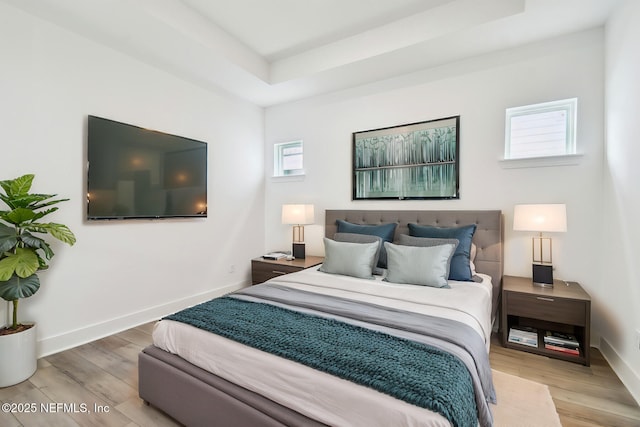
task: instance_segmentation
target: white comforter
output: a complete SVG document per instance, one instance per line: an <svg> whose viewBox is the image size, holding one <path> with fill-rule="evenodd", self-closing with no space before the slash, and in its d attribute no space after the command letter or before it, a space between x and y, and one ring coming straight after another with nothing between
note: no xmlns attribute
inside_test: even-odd
<svg viewBox="0 0 640 427"><path fill-rule="evenodd" d="M193 364L325 424L336 426L450 426L449 422L441 415L407 403L376 391L310 368L179 322L164 320L155 325L152 342L159 348L178 355ZM302 290L348 298L392 307L404 310L454 319L472 327L484 338L488 351L491 329L491 278L482 274L483 283L449 281L451 289L444 289L387 283L381 280L367 280L323 273L313 268L271 280L270 282Z"/></svg>

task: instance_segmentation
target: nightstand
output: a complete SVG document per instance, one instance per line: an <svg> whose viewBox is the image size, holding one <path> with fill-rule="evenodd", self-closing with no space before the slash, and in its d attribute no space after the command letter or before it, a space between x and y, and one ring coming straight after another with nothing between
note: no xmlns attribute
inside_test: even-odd
<svg viewBox="0 0 640 427"><path fill-rule="evenodd" d="M531 278L504 276L503 281L501 317L502 343L506 347L582 364L589 366L590 362L590 322L591 302L590 297L578 283L555 280L553 288L546 288L534 286ZM545 348L544 336L546 331L552 331L574 335L579 343L580 350L578 355L571 354ZM531 346L509 341L509 331L513 326L535 328L537 332L537 346Z"/></svg>
<svg viewBox="0 0 640 427"><path fill-rule="evenodd" d="M323 263L325 257L307 256L306 258L300 259L296 259L289 261L284 259L276 260L265 259L261 257L252 259L252 285L261 283L275 277L303 270Z"/></svg>

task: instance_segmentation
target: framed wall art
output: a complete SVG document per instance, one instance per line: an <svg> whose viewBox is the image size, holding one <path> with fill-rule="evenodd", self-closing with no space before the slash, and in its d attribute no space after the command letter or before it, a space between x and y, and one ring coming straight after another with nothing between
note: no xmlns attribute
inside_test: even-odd
<svg viewBox="0 0 640 427"><path fill-rule="evenodd" d="M460 115L446 118L385 128L357 132L353 132L353 200L390 199L459 199L459 127Z"/></svg>

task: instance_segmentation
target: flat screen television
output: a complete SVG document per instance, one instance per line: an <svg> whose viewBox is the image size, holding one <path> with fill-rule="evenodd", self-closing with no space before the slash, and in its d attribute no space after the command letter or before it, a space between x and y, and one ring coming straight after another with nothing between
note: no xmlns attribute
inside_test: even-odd
<svg viewBox="0 0 640 427"><path fill-rule="evenodd" d="M202 217L207 217L207 144L201 141L151 130L95 116L88 116L88 143L87 218L91 220Z"/></svg>

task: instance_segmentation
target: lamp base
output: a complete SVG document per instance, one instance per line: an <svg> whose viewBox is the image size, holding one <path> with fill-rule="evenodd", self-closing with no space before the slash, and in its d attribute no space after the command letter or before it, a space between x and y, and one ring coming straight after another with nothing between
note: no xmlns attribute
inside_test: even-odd
<svg viewBox="0 0 640 427"><path fill-rule="evenodd" d="M536 286L549 287L553 287L553 266L548 264L547 265L539 264L532 264L533 280L533 284Z"/></svg>
<svg viewBox="0 0 640 427"><path fill-rule="evenodd" d="M292 255L297 259L304 259L305 257L305 243L293 243L292 250Z"/></svg>

